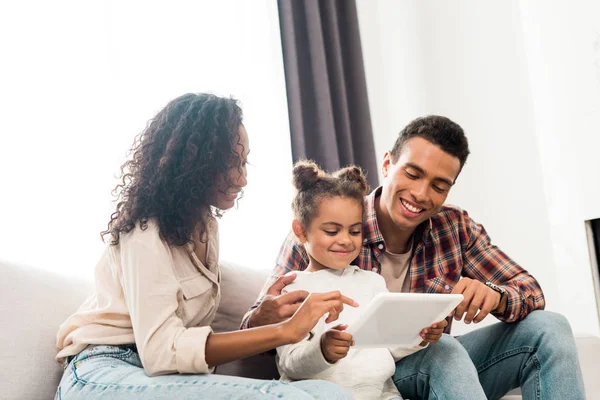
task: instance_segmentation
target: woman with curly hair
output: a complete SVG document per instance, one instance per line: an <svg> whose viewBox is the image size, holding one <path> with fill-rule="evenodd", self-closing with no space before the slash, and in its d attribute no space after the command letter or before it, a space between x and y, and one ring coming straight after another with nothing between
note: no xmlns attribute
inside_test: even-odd
<svg viewBox="0 0 600 400"><path fill-rule="evenodd" d="M211 327L221 297L218 258L218 234L216 217L233 206L247 183L246 165L249 148L248 136L242 122L242 111L235 100L207 94L186 94L172 101L154 117L134 143L130 158L121 169L122 181L115 190L118 204L102 237L109 243L96 268L94 293L61 326L57 335L58 361L64 362L65 371L57 392L57 399L94 398L125 399L138 398L217 399L282 397L292 399L326 399L349 398L349 394L331 383L317 380L297 382L291 384L211 374L215 366L303 340L324 314L329 322L335 320L345 304L356 305L354 301L335 292L307 296L290 319L280 323L237 332L213 333Z"/></svg>

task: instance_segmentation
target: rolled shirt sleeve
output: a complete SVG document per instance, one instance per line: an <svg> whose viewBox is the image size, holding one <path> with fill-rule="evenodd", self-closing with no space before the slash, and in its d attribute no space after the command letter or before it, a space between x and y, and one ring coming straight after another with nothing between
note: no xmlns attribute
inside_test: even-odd
<svg viewBox="0 0 600 400"><path fill-rule="evenodd" d="M176 343L176 362L178 373L213 373L214 367L211 368L206 362L205 353L206 342L208 337L212 332L211 326L202 327L188 328L180 335Z"/></svg>
<svg viewBox="0 0 600 400"><path fill-rule="evenodd" d="M483 226L475 222L463 211L461 217L467 239L467 243L463 253L465 262L462 275L484 282L489 281L503 287L507 292L507 307L504 313L500 314L494 313L497 318L506 322L514 322L524 319L531 311L545 309L545 299L541 288L537 280L527 271L514 261L496 246L492 244L491 240Z"/></svg>

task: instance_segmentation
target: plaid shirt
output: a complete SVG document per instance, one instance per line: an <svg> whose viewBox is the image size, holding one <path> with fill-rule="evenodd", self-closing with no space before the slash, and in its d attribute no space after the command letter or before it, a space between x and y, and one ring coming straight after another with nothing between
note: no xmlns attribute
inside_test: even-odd
<svg viewBox="0 0 600 400"><path fill-rule="evenodd" d="M410 293L450 293L462 275L483 282L491 281L507 290L508 300L506 311L501 315L494 315L499 319L508 322L518 321L526 317L531 311L545 308L545 299L539 283L525 270L517 264L498 248L493 245L483 226L472 220L466 211L453 206L444 205L439 212L417 227L415 234L415 245L409 269ZM386 249L384 239L379 229L375 209L375 200L382 188L378 188L365 198L366 217L363 226L363 244L359 255L352 264L366 270L380 273L381 267L379 259ZM241 328L245 328L250 314L262 302L265 292L276 279L287 272L306 269L309 262L308 254L291 231L282 246L274 269L271 276L266 283L256 303L244 317Z"/></svg>

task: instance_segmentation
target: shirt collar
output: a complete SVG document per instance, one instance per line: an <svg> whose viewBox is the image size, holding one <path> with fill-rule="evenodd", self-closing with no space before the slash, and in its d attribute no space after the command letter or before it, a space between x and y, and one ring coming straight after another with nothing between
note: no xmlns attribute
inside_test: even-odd
<svg viewBox="0 0 600 400"><path fill-rule="evenodd" d="M364 226L366 227L363 240L364 244L374 244L383 243L384 241L383 237L379 229L376 212L376 198L381 194L382 188L381 186L371 192L365 199L365 218L366 218Z"/></svg>
<svg viewBox="0 0 600 400"><path fill-rule="evenodd" d="M382 186L379 186L366 196L364 206L365 204L365 229L363 243L366 244L384 244L384 239L378 225L376 210L376 198L381 195L382 190ZM428 242L432 226L432 219L430 218L418 226L415 231L415 237L421 238L424 242ZM417 244L419 240L415 240L413 245Z"/></svg>

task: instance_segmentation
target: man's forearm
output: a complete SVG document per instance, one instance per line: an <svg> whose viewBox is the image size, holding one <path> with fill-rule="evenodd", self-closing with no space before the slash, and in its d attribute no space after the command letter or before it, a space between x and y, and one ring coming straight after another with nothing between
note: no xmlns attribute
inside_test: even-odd
<svg viewBox="0 0 600 400"><path fill-rule="evenodd" d="M506 322L514 322L522 320L530 313L535 310L540 310L545 308L545 299L541 288L536 280L529 274L525 279L513 280L500 285L507 291L506 302L506 306L503 310L499 307L497 312L492 313L498 318Z"/></svg>

